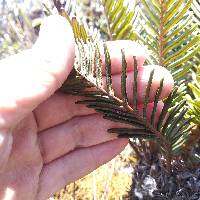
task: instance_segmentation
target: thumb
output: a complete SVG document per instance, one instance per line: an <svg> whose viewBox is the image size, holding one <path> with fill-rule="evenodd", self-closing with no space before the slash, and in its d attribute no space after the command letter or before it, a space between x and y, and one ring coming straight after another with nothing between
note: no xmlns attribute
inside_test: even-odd
<svg viewBox="0 0 200 200"><path fill-rule="evenodd" d="M0 103L0 128L9 128L17 123L33 110L42 102L51 96L63 83L71 71L74 61L74 39L72 30L68 22L63 17L57 16L52 16L45 19L41 29L39 38L33 48L16 55L0 61L0 90L1 94Z"/></svg>

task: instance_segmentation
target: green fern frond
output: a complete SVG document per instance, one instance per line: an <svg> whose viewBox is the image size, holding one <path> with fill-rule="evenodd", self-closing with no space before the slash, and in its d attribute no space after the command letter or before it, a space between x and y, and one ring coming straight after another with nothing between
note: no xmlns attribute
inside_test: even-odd
<svg viewBox="0 0 200 200"><path fill-rule="evenodd" d="M194 13L194 15L196 19L196 23L198 23L199 25L200 19L200 4L199 0L193 0L193 2L191 8Z"/></svg>
<svg viewBox="0 0 200 200"><path fill-rule="evenodd" d="M130 10L129 5L125 5L125 1L123 0L111 0L107 1L105 0L101 0L101 4L103 5L106 19L106 24L104 24L104 28L103 28L107 34L110 40L126 39L130 39L134 40L137 38L137 34L134 30L133 27L133 23L136 17L136 14L135 9L131 9ZM134 4L134 2L131 3ZM135 5L131 6L134 7L134 6Z"/></svg>
<svg viewBox="0 0 200 200"><path fill-rule="evenodd" d="M188 101L188 105L189 103L190 108L188 112L188 115L193 116L193 122L198 125L200 124L200 115L199 117L200 111L200 100L193 100L189 98L187 99Z"/></svg>
<svg viewBox="0 0 200 200"><path fill-rule="evenodd" d="M140 15L140 21L142 28L140 32L142 39L142 43L147 46L150 52L151 58L151 63L160 65L170 70L172 73L175 80L179 80L184 77L189 70L193 66L188 62L194 58L196 54L200 51L200 37L197 33L197 24L193 23L194 18L192 12L189 12L193 2L192 0L183 1L185 0L169 1L166 0L158 1L141 0L142 7L139 11Z"/></svg>
<svg viewBox="0 0 200 200"><path fill-rule="evenodd" d="M186 96L187 102L190 107L190 109L188 111L188 116L193 116L193 120L192 120L194 124L197 124L195 125L200 126L200 77L199 79L200 75L200 67L197 68L196 77L194 77L195 81L194 79L195 84L189 83L188 85L192 92L193 96L192 98L190 95L188 95Z"/></svg>
<svg viewBox="0 0 200 200"><path fill-rule="evenodd" d="M196 155L192 154L192 150L199 141L200 139L200 128L199 130L200 124L200 65L196 70L195 77L193 74L193 83L189 83L188 86L190 88L192 95L186 94L185 98L189 107L188 111L187 112L186 118L191 119L192 130L188 136L188 141L184 144L183 153L182 153L184 157L186 157L190 158L190 163L191 161L192 165L198 165L200 164L199 155L195 154Z"/></svg>
<svg viewBox="0 0 200 200"><path fill-rule="evenodd" d="M102 0L101 2L104 8L107 23L103 26L111 40L122 39L138 40L149 49L147 61L152 64L158 64L170 70L176 82L183 79L194 65L198 66L200 61L199 55L200 47L200 37L198 33L198 28L199 22L194 24L194 19L196 20L199 15L199 2L196 0L188 0L166 1L168 0L157 1L141 0L141 2L135 5L135 2L131 2L133 6L125 5L124 0L112 0L108 1ZM190 11L191 7L193 11Z"/></svg>

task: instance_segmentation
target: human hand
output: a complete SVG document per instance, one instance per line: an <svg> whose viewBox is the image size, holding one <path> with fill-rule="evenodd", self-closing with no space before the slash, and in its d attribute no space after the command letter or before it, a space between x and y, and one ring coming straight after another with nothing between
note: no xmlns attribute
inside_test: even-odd
<svg viewBox="0 0 200 200"><path fill-rule="evenodd" d="M79 97L62 94L57 91L69 74L72 68L74 60L74 45L73 34L65 19L58 16L53 16L46 20L41 30L40 37L32 49L23 52L19 54L0 61L0 90L1 94L0 103L0 200L42 200L47 198L66 185L82 177L114 157L121 152L128 143L128 139L117 139L116 135L107 134L106 130L116 125L112 122L102 119L101 115L96 113L82 105L75 105L74 103L81 98ZM155 68L155 77L153 81L153 88L150 95L152 100L159 85L160 79L165 76L164 87L162 97L166 97L169 93L173 85L173 81L168 71L160 67L153 66L143 67L144 59L144 51L135 43L128 41L120 41L116 42L109 42L108 47L110 50L113 67L113 84L116 91L120 86L120 76L121 48L125 48L128 62L128 70L131 71L132 56L136 53L139 66L138 88L139 92L138 100L142 105L142 99L151 69ZM129 72L128 80L132 78ZM131 84L127 88L131 90ZM151 109L151 103L148 108ZM161 101L159 106L162 107Z"/></svg>

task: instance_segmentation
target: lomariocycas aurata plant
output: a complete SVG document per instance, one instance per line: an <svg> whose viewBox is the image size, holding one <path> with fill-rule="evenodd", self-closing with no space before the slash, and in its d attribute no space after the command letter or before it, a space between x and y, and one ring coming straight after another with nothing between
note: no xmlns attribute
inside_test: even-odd
<svg viewBox="0 0 200 200"><path fill-rule="evenodd" d="M186 101L182 101L178 106L172 106L177 95L177 88L175 88L165 101L164 106L160 114L159 119L157 124L155 124L155 116L159 100L163 87L164 78L160 81L160 85L157 90L153 104L153 109L151 115L150 120L147 120L147 105L154 75L154 71L151 71L144 98L144 106L142 114L139 112L138 107L137 98L134 98L133 103L128 100L126 79L127 77L127 64L123 48L121 51L122 62L121 77L121 98L117 97L112 86L111 61L109 52L105 43L104 46L105 65L106 87L103 87L102 62L98 42L94 41L92 37L88 36L83 26L79 24L75 17L70 22L73 29L76 42L76 59L73 70L69 79L66 81L61 90L65 92L86 97L86 100L76 102L79 103L84 104L88 107L93 109L102 114L104 118L110 120L124 124L126 126L119 128L112 127L114 128L108 130L109 133L117 133L119 137L136 138L155 141L158 145L160 154L165 158L166 169L170 174L173 157L181 155L181 146L187 139L189 132L188 124L191 119L184 119L184 116L188 109L184 107ZM134 97L137 97L138 89L137 85L138 71L137 59L133 57L134 64L133 69L132 92ZM63 11L61 4L57 5L57 7L61 14L68 20L69 19ZM171 107L171 112L167 113ZM130 125L128 129L126 125Z"/></svg>

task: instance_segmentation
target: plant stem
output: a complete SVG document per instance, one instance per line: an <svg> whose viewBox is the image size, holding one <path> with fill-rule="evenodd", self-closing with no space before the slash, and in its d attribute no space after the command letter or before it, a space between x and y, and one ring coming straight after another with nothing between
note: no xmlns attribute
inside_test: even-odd
<svg viewBox="0 0 200 200"><path fill-rule="evenodd" d="M172 163L172 157L171 146L171 144L168 148L166 159L166 171L170 176L172 172L172 166L171 161Z"/></svg>
<svg viewBox="0 0 200 200"><path fill-rule="evenodd" d="M164 1L165 0L160 0L160 26L159 41L159 64L160 66L164 66L164 47L165 43L164 32L164 22L163 18L166 11L166 5Z"/></svg>

